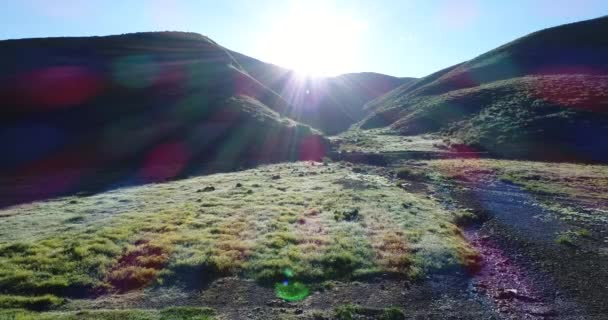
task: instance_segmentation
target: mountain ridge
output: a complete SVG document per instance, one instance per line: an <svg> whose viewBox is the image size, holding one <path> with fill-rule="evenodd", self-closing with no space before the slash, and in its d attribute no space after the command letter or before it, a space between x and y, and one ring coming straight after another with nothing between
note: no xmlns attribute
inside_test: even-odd
<svg viewBox="0 0 608 320"><path fill-rule="evenodd" d="M336 134L346 130L353 124L362 119L368 112L362 107L368 102L388 92L402 84L412 82L415 78L404 77L400 78L373 72L348 73L330 77L315 77L303 76L294 71L241 54L237 52L231 51L236 58L251 75L289 101L292 105L292 109L288 116L296 120L307 124L319 129L328 134Z"/></svg>
<svg viewBox="0 0 608 320"><path fill-rule="evenodd" d="M574 160L593 161L605 160L608 156L604 151L607 146L596 138L608 133L607 120L608 100L604 91L608 69L608 62L604 58L608 52L608 43L601 35L608 31L608 16L596 19L545 29L515 40L470 60L439 71L408 85L402 86L368 103L364 108L373 112L355 126L362 129L368 129L387 126L405 135L438 132L461 140L467 145L503 156L528 158L561 157ZM576 130L578 120L583 124L595 127L585 137L566 137L561 129ZM576 145L585 144L582 152Z"/></svg>

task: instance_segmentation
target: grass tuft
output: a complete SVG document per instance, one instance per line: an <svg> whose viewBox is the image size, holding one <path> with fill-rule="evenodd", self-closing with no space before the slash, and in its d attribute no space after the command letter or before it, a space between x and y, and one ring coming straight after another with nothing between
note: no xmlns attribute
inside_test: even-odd
<svg viewBox="0 0 608 320"><path fill-rule="evenodd" d="M410 168L404 167L398 169L395 173L398 179L404 180L408 180L417 181L422 179L423 177L420 173Z"/></svg>
<svg viewBox="0 0 608 320"><path fill-rule="evenodd" d="M0 309L20 309L41 310L45 310L60 306L64 301L64 299L51 295L35 296L24 296L4 295L0 295Z"/></svg>
<svg viewBox="0 0 608 320"><path fill-rule="evenodd" d="M209 308L187 307L171 307L160 310L142 310L136 309L114 310L85 310L73 312L43 312L41 313L15 309L11 310L0 310L0 319L37 320L138 320L210 320L214 319L215 311Z"/></svg>
<svg viewBox="0 0 608 320"><path fill-rule="evenodd" d="M404 320L406 319L405 315L401 309L393 307L385 309L384 308L383 312L380 317L381 320Z"/></svg>
<svg viewBox="0 0 608 320"><path fill-rule="evenodd" d="M350 209L342 211L335 211L334 214L334 219L337 221L356 221L360 220L361 216L360 215L359 208L352 208L354 209Z"/></svg>
<svg viewBox="0 0 608 320"><path fill-rule="evenodd" d="M160 313L160 317L159 320L206 320L211 319L215 312L213 309L208 308L186 307L171 307L163 309Z"/></svg>
<svg viewBox="0 0 608 320"><path fill-rule="evenodd" d="M353 320L361 308L358 306L350 304L345 304L347 305L341 305L334 308L333 313L333 318L337 320Z"/></svg>
<svg viewBox="0 0 608 320"><path fill-rule="evenodd" d="M571 234L569 233L560 233L555 239L555 241L557 244L569 246L574 246L575 244L574 240Z"/></svg>

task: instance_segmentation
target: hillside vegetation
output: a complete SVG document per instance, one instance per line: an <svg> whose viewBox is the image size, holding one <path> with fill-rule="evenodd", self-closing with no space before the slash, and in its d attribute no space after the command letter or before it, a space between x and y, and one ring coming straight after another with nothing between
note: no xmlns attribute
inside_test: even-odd
<svg viewBox="0 0 608 320"><path fill-rule="evenodd" d="M0 208L0 319L196 320L227 319L604 319L608 311L608 165L504 158L512 157L594 162L608 160L608 39L608 17L539 31L470 60L420 79L396 78L372 73L348 74L330 78L309 78L231 51L198 34L174 32L139 33L105 37L29 39L0 41Z"/></svg>
<svg viewBox="0 0 608 320"><path fill-rule="evenodd" d="M71 197L11 207L0 211L3 222L0 226L0 308L46 309L59 306L70 298L89 298L102 294L123 293L141 289L170 287L191 290L200 290L219 277L238 275L266 284L279 283L285 279L301 281L312 287L328 280L346 280L390 273L408 279L418 278L428 273L476 265L476 253L468 247L456 222L469 213L444 210L439 203L422 195L406 192L372 171L356 173L347 165L301 162L266 166L241 172L220 174L117 190L85 197Z"/></svg>
<svg viewBox="0 0 608 320"><path fill-rule="evenodd" d="M368 104L365 108L373 112L357 126L363 129L389 126L405 135L439 132L461 139L466 144L476 149L488 150L501 156L563 160L600 161L607 159L608 141L598 138L608 134L608 63L604 57L608 54L608 41L601 35L608 32L608 18L604 17L540 31L509 43L467 62L442 70L410 84L404 85Z"/></svg>
<svg viewBox="0 0 608 320"><path fill-rule="evenodd" d="M202 169L209 170L218 166L225 170L258 163L290 159L321 159L325 141L317 131L284 117L288 104L281 97L247 74L228 52L207 38L197 34L164 32L85 38L60 38L9 40L0 42L0 100L3 104L0 114L0 146L5 154L0 161L0 176L3 180L2 192L15 201L55 195L91 187L92 180L102 187L126 183L158 181L172 178ZM19 180L28 186L23 190L15 190L13 180ZM58 178L63 174L70 178Z"/></svg>

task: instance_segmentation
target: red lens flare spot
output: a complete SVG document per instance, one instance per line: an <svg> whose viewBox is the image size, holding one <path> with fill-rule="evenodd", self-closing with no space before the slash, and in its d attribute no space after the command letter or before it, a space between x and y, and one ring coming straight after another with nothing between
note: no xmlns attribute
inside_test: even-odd
<svg viewBox="0 0 608 320"><path fill-rule="evenodd" d="M139 173L139 177L145 181L160 181L176 177L186 165L189 159L189 155L185 147L180 142L173 142L160 145L152 149L146 156L144 160L143 165Z"/></svg>
<svg viewBox="0 0 608 320"><path fill-rule="evenodd" d="M70 107L84 102L98 94L103 88L103 82L100 77L86 68L77 66L55 66L31 72L23 75L18 78L18 85L17 92L23 102L27 105L37 108L45 108L54 109Z"/></svg>
<svg viewBox="0 0 608 320"><path fill-rule="evenodd" d="M533 78L530 85L535 96L553 105L590 111L606 111L608 108L608 77L582 74L571 74L567 75L558 75L540 76Z"/></svg>
<svg viewBox="0 0 608 320"><path fill-rule="evenodd" d="M36 160L15 170L13 179L23 181L10 191L12 195L15 199L37 199L56 196L69 191L76 187L88 173L86 168L91 168L96 166L96 157L91 156L92 151L84 149L73 149Z"/></svg>
<svg viewBox="0 0 608 320"><path fill-rule="evenodd" d="M323 142L321 137L316 135L310 135L303 138L299 145L298 152L299 150L298 157L299 160L309 160L320 161L325 155L325 146Z"/></svg>
<svg viewBox="0 0 608 320"><path fill-rule="evenodd" d="M182 69L177 66L163 66L158 74L154 80L154 85L162 89L167 90L171 90L175 91L181 89L181 85L184 83L186 78Z"/></svg>

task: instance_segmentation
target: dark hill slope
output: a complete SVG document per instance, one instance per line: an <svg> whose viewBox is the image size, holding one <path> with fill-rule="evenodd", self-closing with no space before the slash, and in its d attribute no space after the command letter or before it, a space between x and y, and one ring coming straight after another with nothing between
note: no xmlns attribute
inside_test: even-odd
<svg viewBox="0 0 608 320"><path fill-rule="evenodd" d="M365 108L376 111L357 125L363 129L389 125L403 134L414 134L441 131L462 139L466 144L505 156L535 158L548 158L564 160L608 161L608 140L600 138L608 135L608 57L608 18L606 17L543 30L511 42L467 62L443 70L419 80L410 85L402 86L368 104Z"/></svg>
<svg viewBox="0 0 608 320"><path fill-rule="evenodd" d="M164 32L102 37L29 39L0 41L0 148L4 151L0 163L0 177L4 179L31 179L30 186L38 191L1 190L4 198L15 199L22 193L52 195L86 187L93 181L115 184L162 180L213 167L233 168L259 162L303 158L318 158L323 139L307 126L299 124L280 115L288 110L284 100L245 72L229 53L212 41L197 34ZM108 176L98 172L106 169L114 173Z"/></svg>
<svg viewBox="0 0 608 320"><path fill-rule="evenodd" d="M310 125L323 131L328 134L335 134L346 130L353 124L361 120L368 112L363 110L363 106L371 100L388 92L401 85L413 82L415 78L399 78L371 72L346 74L334 77L312 77L308 78L299 76L296 72L263 62L241 54L233 52L233 55L248 73L286 99L292 106L289 116L296 120Z"/></svg>

